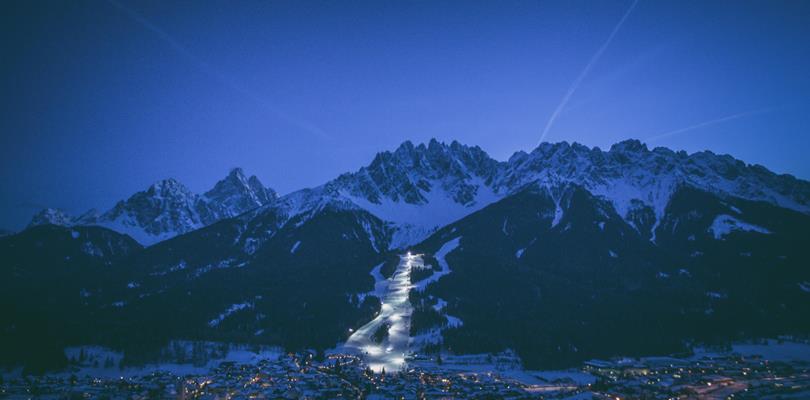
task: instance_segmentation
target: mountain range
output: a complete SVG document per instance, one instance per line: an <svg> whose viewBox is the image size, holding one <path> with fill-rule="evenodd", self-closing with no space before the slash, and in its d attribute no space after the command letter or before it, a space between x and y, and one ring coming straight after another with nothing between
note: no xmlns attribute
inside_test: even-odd
<svg viewBox="0 0 810 400"><path fill-rule="evenodd" d="M191 193L184 185L172 178L162 180L118 203L110 209L102 213L92 209L77 217L71 216L58 209L50 208L39 211L31 220L29 227L48 224L63 226L102 226L130 236L146 246L211 224L222 219L233 217L260 206L274 202L277 198L275 191L264 186L255 175L247 178L241 168L234 168L210 190L200 195Z"/></svg>
<svg viewBox="0 0 810 400"><path fill-rule="evenodd" d="M93 209L78 217L71 217L58 210L46 208L34 216L29 226L52 224L64 226L89 225L103 226L129 235L146 246L264 206L281 211L290 217L313 212L328 204L365 210L388 223L390 236L386 248L403 248L421 241L435 230L516 192L528 184L535 183L555 192L567 184L579 185L595 195L610 202L617 213L635 226L637 215L647 215L651 226L644 227L641 233L653 239L669 200L678 187L688 186L720 195L767 202L805 213L810 212L810 184L789 175L777 175L758 165L748 165L727 155L716 155L707 151L690 155L660 147L651 151L639 141L629 140L616 144L608 151L563 142L555 144L544 143L530 153L518 152L504 162L494 160L478 147L465 146L455 141L448 145L432 140L427 144L414 145L407 140L394 151L379 153L370 164L353 173L344 174L321 186L295 192L280 198L254 176L246 178L241 168L235 168L209 191L201 195L192 194L185 186L173 179L160 181L100 214Z"/></svg>
<svg viewBox="0 0 810 400"><path fill-rule="evenodd" d="M207 193L196 196L175 180L164 180L103 212L72 217L51 209L38 213L26 231L0 238L0 300L3 305L0 328L25 349L38 342L40 365L59 364L58 349L68 344L93 343L124 350L130 363L142 361L172 338L210 339L279 344L291 349L333 347L381 308L370 272L378 265L383 275L392 273L398 254L407 249L425 253L434 273L444 274L420 291L411 291L414 349L421 351L449 350L462 353L516 350L528 367L561 367L595 356L685 351L694 342L721 342L748 336L810 333L810 281L810 237L810 183L723 155L706 152L688 154L659 147L651 150L635 139L617 143L607 151L569 143L542 144L530 152L518 152L505 161L495 160L478 147L432 140L426 144L403 143L396 150L378 153L369 165L318 186L280 196L237 168ZM8 363L31 360L33 356L8 350L1 359Z"/></svg>

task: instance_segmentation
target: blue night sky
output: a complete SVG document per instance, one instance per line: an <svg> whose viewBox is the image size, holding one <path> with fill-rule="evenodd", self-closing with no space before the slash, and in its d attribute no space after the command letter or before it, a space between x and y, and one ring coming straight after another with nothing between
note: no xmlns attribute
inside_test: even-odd
<svg viewBox="0 0 810 400"><path fill-rule="evenodd" d="M546 141L569 141L604 148L627 137L690 152L708 149L806 179L810 178L810 134L810 2L796 1L604 1L434 2L172 1L83 0L55 2L3 2L0 6L0 132L0 227L20 230L40 207L53 206L76 214L92 207L103 209L162 178L175 177L197 193L206 190L236 165L283 193L318 184L368 163L376 152L395 148L402 141L452 140L479 145L497 159L507 159L514 151L534 149L544 132Z"/></svg>

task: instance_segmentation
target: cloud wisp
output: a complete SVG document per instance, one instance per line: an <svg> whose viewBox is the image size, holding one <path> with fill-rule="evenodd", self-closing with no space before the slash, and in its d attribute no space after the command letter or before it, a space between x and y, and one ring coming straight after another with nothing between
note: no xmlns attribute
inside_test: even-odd
<svg viewBox="0 0 810 400"><path fill-rule="evenodd" d="M238 81L216 69L193 53L185 46L168 33L150 21L141 14L116 0L107 0L107 2L124 13L131 19L153 33L189 62L201 71L217 80L225 86L246 97L285 122L303 131L324 139L331 138L328 134L311 122L294 118L277 107L264 97L246 87Z"/></svg>
<svg viewBox="0 0 810 400"><path fill-rule="evenodd" d="M633 2L613 29L608 37L591 58L579 75L573 82L556 108L551 115L542 132L538 145L543 142L558 116L566 106L574 93L588 74L593 66L599 59L606 50L624 23L638 3L638 0Z"/></svg>
<svg viewBox="0 0 810 400"><path fill-rule="evenodd" d="M734 114L714 119L709 120L696 124L662 133L647 138L646 141L655 141L690 131L699 129L729 121L758 114L769 112L773 110L773 107L768 107Z"/></svg>

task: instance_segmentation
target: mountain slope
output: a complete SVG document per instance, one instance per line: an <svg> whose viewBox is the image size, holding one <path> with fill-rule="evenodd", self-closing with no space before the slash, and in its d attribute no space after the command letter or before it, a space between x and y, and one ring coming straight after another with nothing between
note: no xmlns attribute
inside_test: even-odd
<svg viewBox="0 0 810 400"><path fill-rule="evenodd" d="M622 355L658 354L685 350L688 341L716 342L733 338L810 332L810 325L803 316L810 312L810 295L802 285L809 280L810 241L804 233L810 225L810 216L766 203L719 195L686 186L677 187L664 211L654 244L638 220L628 220L620 215L612 204L580 186L569 183L551 190L543 184L531 184L523 190L446 227L416 248L432 255L450 241L459 240L459 246L445 257L452 271L420 295L428 302L444 301L443 313L457 317L464 323L456 327L443 326L444 346L458 352L499 351L509 347L517 350L528 366L550 368L567 366L589 358Z"/></svg>
<svg viewBox="0 0 810 400"><path fill-rule="evenodd" d="M124 271L116 267L120 261L142 249L138 243L126 236L101 227L80 227L68 228L51 225L32 227L18 234L0 238L0 330L4 339L0 342L0 364L25 364L35 370L60 365L65 362L61 347L79 339L80 333L95 325L95 311L104 303L100 300L114 285Z"/></svg>
<svg viewBox="0 0 810 400"><path fill-rule="evenodd" d="M119 265L126 273L119 278L117 291L107 298L108 304L123 304L119 307L107 307L96 325L106 338L103 343L125 351L129 362L136 362L154 352L172 338L209 339L280 344L292 349L327 348L344 339L348 329L371 317L379 306L372 301L360 302L354 294L368 291L374 286L367 267L383 260L365 234L367 228L376 229L382 227L382 222L365 212L333 208L326 208L306 219L290 219L280 224L273 233L258 243L246 238L242 220L227 219L202 229L161 242L130 257ZM265 219L251 222L259 225L276 223Z"/></svg>

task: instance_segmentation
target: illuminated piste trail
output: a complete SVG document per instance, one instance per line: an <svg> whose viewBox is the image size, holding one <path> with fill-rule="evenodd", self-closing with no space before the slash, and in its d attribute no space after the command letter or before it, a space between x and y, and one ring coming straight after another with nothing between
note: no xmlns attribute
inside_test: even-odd
<svg viewBox="0 0 810 400"><path fill-rule="evenodd" d="M396 371L402 369L405 365L405 358L408 352L410 319L413 309L408 299L409 291L413 287L410 281L411 269L423 266L422 256L409 254L402 256L394 273L387 281L387 288L382 299L381 312L371 321L360 328L350 336L344 346L345 351L361 354L365 359L368 366L375 371ZM387 329L387 334L382 333L381 329Z"/></svg>

